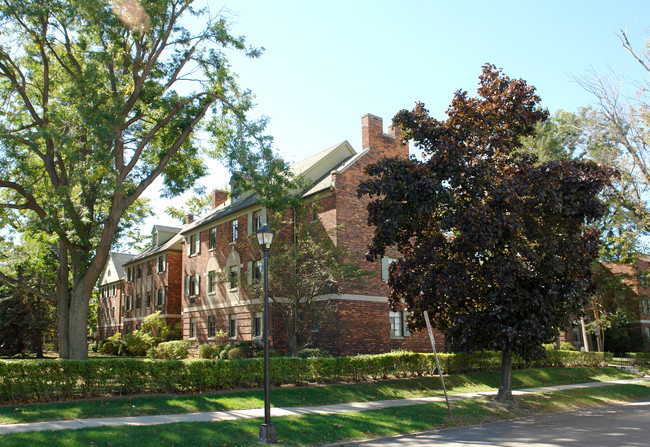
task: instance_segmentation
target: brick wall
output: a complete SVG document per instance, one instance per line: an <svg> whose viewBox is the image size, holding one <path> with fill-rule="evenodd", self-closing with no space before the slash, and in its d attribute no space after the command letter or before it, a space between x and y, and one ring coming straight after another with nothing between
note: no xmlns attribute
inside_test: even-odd
<svg viewBox="0 0 650 447"><path fill-rule="evenodd" d="M365 167L385 157L408 157L409 151L408 145L403 145L400 140L401 134L398 129L389 126L389 134L384 134L383 129L382 119L372 115L365 115L362 119L362 125L363 133L362 137L364 150L367 150L357 161L342 172L335 175L335 193L337 220L337 224L341 226L338 232L338 243L344 247L353 258L358 261L363 268L375 274L366 281L366 287L360 293L375 295L387 296L388 290L385 284L381 280L381 262L368 263L365 259L368 244L370 243L373 229L368 226L366 206L369 200L365 197L361 198L357 197L357 189L360 182L369 178L363 171Z"/></svg>

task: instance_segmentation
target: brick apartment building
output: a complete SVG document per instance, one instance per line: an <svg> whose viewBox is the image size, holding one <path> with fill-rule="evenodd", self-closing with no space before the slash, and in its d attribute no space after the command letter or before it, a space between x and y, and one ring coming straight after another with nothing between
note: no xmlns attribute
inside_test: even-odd
<svg viewBox="0 0 650 447"><path fill-rule="evenodd" d="M322 347L337 355L386 352L395 349L431 350L426 334L410 334L406 328L403 312L390 312L387 303L387 289L381 273L386 274L388 258L384 262L369 263L363 258L372 233L367 224L366 200L357 197L357 186L365 176L363 168L384 157L408 157L408 146L404 146L394 128L389 128L389 135L383 132L382 119L371 115L362 117L363 151L357 153L346 140L292 166L294 173L303 177L309 185L301 194L305 203L319 205L313 208L325 231L333 231L332 242L344 248L364 269L376 273L366 280L363 288L352 293L344 290L320 298L332 302L335 324L324 324L311 335L313 345ZM262 304L260 300L250 299L241 284L260 277L262 253L250 237L271 217L252 195L228 199L226 192L214 191L212 199L212 211L204 217L187 222L180 233L183 237L183 270L185 281L182 304L183 324L183 338L203 343L211 341L218 329L224 330L231 341L260 339L262 331ZM270 316L269 329L271 347L282 350L287 350L284 322L273 311ZM293 237L292 233L275 237Z"/></svg>
<svg viewBox="0 0 650 447"><path fill-rule="evenodd" d="M122 330L123 313L124 291L125 286L124 277L124 265L134 257L134 255L121 253L110 252L108 261L100 278L98 285L98 304L97 327L97 335L98 339L103 339L112 335Z"/></svg>
<svg viewBox="0 0 650 447"><path fill-rule="evenodd" d="M650 260L646 258L640 258L630 264L614 263L601 263L596 266L594 272L605 283L610 285L605 287L599 299L600 304L606 309L621 308L629 318L629 326L627 332L629 336L628 351L650 351ZM581 321L577 321L572 327L561 333L560 340L568 342L578 349L593 351L598 350L597 336L586 331L584 325L594 319L593 302L589 302L585 308L585 318ZM605 335L604 346L606 351L612 351L614 347L608 341L607 331Z"/></svg>
<svg viewBox="0 0 650 447"><path fill-rule="evenodd" d="M171 321L183 321L183 339L194 340L199 344L213 341L218 330L226 331L229 341L260 340L262 332L262 300L248 298L244 284L260 277L262 252L249 237L272 217L252 194L229 198L225 191L215 190L212 195L212 211L199 219L189 215L182 229L158 227L158 240L154 232L152 247L125 262L125 293L123 309L123 334L137 328L144 317L158 309ZM333 243L343 248L365 269L373 273L359 291L339 290L337 294L322 295L321 300L331 303L334 314L333 322L314 329L311 346L322 347L337 355L386 352L395 349L431 351L430 341L425 333L408 333L403 312L391 312L388 306L386 280L389 257L374 263L365 262L366 248L371 238L371 228L367 226L366 198L357 197L358 183L365 178L364 167L385 157L409 157L409 145L402 145L399 130L392 127L384 134L382 118L366 114L362 119L362 151L356 152L346 140L292 166L292 171L306 179L308 186L300 193L307 204L318 204L313 209L326 231L334 230L331 236ZM271 311L269 332L271 348L287 350L284 324L279 316ZM438 333L439 350L444 346L444 339ZM275 237L292 237L292 234L280 234Z"/></svg>
<svg viewBox="0 0 650 447"><path fill-rule="evenodd" d="M122 333L125 334L139 328L144 318L153 313L160 310L161 315L169 325L180 322L182 271L182 239L179 234L180 228L155 225L152 231L152 239L151 246L133 257L124 265L125 275L124 284L123 327Z"/></svg>

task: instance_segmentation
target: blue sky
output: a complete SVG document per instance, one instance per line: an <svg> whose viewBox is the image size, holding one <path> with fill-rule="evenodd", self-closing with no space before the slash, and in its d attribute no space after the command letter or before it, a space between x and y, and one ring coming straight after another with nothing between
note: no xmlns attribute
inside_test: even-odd
<svg viewBox="0 0 650 447"><path fill-rule="evenodd" d="M633 45L640 49L650 39L650 1L484 1L374 1L356 0L300 1L228 0L221 2L209 0L211 12L216 13L223 7L228 10L234 34L244 34L249 44L266 48L261 59L233 58L232 64L242 86L250 89L256 94L256 113L270 118L269 132L275 139L275 148L289 162L297 161L346 139L356 150L361 150L360 118L366 112L382 117L385 127L400 109L411 109L416 101L424 102L432 115L442 119L455 91L464 89L474 96L482 64L488 62L500 67L510 77L524 79L537 88L543 106L553 112L559 109L573 111L592 102L592 98L575 81L593 67L601 72L614 71L630 78L642 79L643 73L622 46L618 36L619 30L626 30ZM216 166L213 173L204 183L210 189L223 186L227 180Z"/></svg>

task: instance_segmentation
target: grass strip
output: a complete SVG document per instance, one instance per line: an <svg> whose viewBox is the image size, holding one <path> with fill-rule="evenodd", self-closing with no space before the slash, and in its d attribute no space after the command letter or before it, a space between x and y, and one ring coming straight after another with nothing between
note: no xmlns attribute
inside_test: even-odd
<svg viewBox="0 0 650 447"><path fill-rule="evenodd" d="M239 410L263 407L263 390L249 390L245 391L194 395L155 395L81 400L0 407L0 424L6 424L87 418L189 413L194 412ZM443 394L438 376L414 378L355 383L339 385L315 386L272 389L272 405L278 407L311 406L350 402L436 396ZM542 368L513 371L513 388L522 388L623 379L637 377L628 373L610 368ZM450 394L497 390L499 381L499 372L457 374L446 377L445 382Z"/></svg>
<svg viewBox="0 0 650 447"><path fill-rule="evenodd" d="M280 446L313 446L353 439L360 439L469 425L600 405L625 402L650 396L650 382L637 384L570 390L521 396L506 404L497 403L492 398L470 399L453 403L454 419L448 418L445 403L438 403L334 415L310 415L273 418ZM8 447L30 445L30 447L47 446L59 447L88 446L132 447L133 445L162 447L171 446L214 446L225 447L262 445L255 441L262 419L248 419L215 423L190 423L137 427L111 427L53 432L38 432L0 436L0 445Z"/></svg>

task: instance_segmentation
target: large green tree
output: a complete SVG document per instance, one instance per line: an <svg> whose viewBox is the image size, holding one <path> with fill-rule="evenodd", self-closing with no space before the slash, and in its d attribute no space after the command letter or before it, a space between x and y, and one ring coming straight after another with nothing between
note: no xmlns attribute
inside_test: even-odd
<svg viewBox="0 0 650 447"><path fill-rule="evenodd" d="M359 193L370 197L368 223L375 227L367 258L372 261L383 255L387 247L395 245L402 257L390 266L390 302L394 307L404 303L411 314L410 324L413 329L424 327L423 311L428 311L436 327L445 333L452 348L460 350L493 349L502 351L502 368L498 399L511 398L512 353L517 353L527 359L543 355L542 343L553 341L558 330L566 326L579 313L592 285L591 265L598 255L598 230L587 225L601 216L605 208L597 197L610 175L610 171L590 162L554 161L539 164L534 156L518 151L522 137L532 134L537 123L547 118L547 112L539 108L539 98L525 81L510 79L492 65L485 65L481 76L477 97L471 98L464 90L456 93L444 122L431 117L421 103L412 110L399 112L393 120L422 151L424 159L385 159L367 168L370 179L360 184Z"/></svg>
<svg viewBox="0 0 650 447"><path fill-rule="evenodd" d="M612 126L597 109L589 107L580 109L576 112L558 111L548 120L538 124L534 135L523 140L522 150L534 153L540 161L563 160L590 160L616 170L618 174L607 186L602 193L602 198L608 207L600 222L602 233L601 261L630 262L646 249L643 237L648 235L650 214L648 203L647 181L639 175L640 171L630 162L628 153L624 151ZM641 151L642 145L639 144L638 151L644 161L647 155Z"/></svg>
<svg viewBox="0 0 650 447"><path fill-rule="evenodd" d="M5 355L23 354L28 351L35 353L37 357L43 357L43 343L45 334L54 335L55 310L52 300L45 299L41 293L54 296L54 279L57 262L52 237L35 234L29 234L28 242L0 240L0 277L17 278L26 288L19 288L8 282L0 282L0 354ZM38 290L38 294L32 293Z"/></svg>
<svg viewBox="0 0 650 447"><path fill-rule="evenodd" d="M605 74L593 71L577 80L593 96L594 102L592 107L578 113L581 118L578 127L582 141L588 144L588 157L599 163L615 168L620 174L610 190L611 218L608 230L608 241L612 248L607 255L612 260L629 261L639 251L648 251L642 240L650 234L650 87L648 83L650 72L650 41L640 49L633 47L626 33L622 31L619 36L623 47L638 64L639 74L627 79L615 74Z"/></svg>
<svg viewBox="0 0 650 447"><path fill-rule="evenodd" d="M0 100L3 106L0 127L0 223L7 232L7 223L56 236L58 265L56 283L61 357L87 358L86 323L90 296L121 226L141 195L157 178L162 178L163 196L173 196L191 187L207 171L196 132L207 129L215 145L209 149L212 156L221 157L232 171L251 173L245 186L263 196L286 182L286 165L273 154L271 138L263 136L264 121L251 121L245 117L251 106L251 94L238 86L227 58L232 50L256 57L260 51L245 46L244 38L231 35L226 17L206 17L206 11L195 11L190 0L25 0L0 2ZM21 286L18 277L10 280Z"/></svg>

